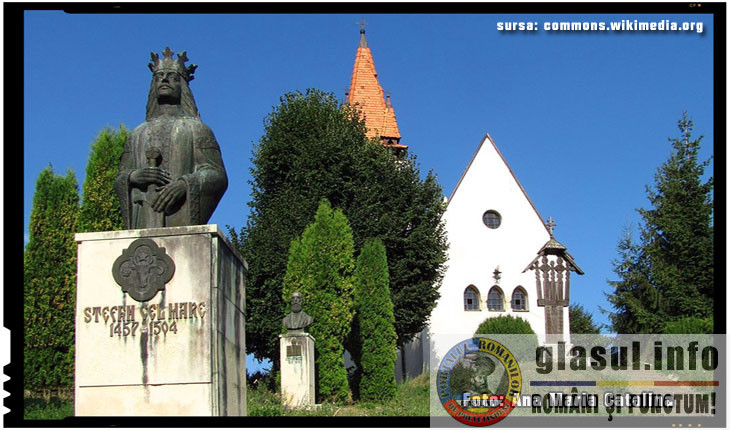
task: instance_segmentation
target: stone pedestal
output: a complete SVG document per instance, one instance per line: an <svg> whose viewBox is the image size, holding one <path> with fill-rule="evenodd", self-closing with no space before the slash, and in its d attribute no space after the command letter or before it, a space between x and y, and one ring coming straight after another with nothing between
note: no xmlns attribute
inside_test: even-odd
<svg viewBox="0 0 730 430"><path fill-rule="evenodd" d="M77 234L78 250L78 280L76 309L75 412L77 416L97 415L120 416L159 415L233 416L246 415L245 284L246 264L215 225L191 226ZM168 256L175 267L163 290L146 299L137 291L125 294L111 272L117 261L117 279L130 273L145 273L141 277L153 276L154 271L137 269L157 258L164 266ZM132 296L144 298L138 302Z"/></svg>
<svg viewBox="0 0 730 430"><path fill-rule="evenodd" d="M314 339L309 333L288 333L284 335L280 335L281 391L283 404L290 408L313 405L315 404L315 362Z"/></svg>

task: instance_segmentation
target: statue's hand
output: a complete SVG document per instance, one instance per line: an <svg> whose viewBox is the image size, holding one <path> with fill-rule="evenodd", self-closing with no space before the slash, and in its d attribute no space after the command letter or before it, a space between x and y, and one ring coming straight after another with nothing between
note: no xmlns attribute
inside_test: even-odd
<svg viewBox="0 0 730 430"><path fill-rule="evenodd" d="M152 205L153 210L157 212L163 212L170 213L175 206L185 198L187 190L187 186L184 180L181 179L158 189L158 194Z"/></svg>
<svg viewBox="0 0 730 430"><path fill-rule="evenodd" d="M136 187L145 187L150 184L165 185L171 182L170 174L165 170L159 167L146 167L133 171L130 175L129 179L131 184Z"/></svg>

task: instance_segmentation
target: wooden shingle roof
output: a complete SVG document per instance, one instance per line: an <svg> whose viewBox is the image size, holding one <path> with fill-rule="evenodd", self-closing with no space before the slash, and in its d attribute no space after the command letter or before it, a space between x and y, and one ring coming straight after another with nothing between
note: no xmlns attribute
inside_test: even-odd
<svg viewBox="0 0 730 430"><path fill-rule="evenodd" d="M399 144L401 136L399 131L395 114L388 95L387 102L384 92L379 82L371 51L367 44L364 29L360 29L361 35L353 69L350 88L346 98L347 102L361 110L364 117L367 129L366 135L371 138L376 137L380 138L383 144L404 149L408 146Z"/></svg>

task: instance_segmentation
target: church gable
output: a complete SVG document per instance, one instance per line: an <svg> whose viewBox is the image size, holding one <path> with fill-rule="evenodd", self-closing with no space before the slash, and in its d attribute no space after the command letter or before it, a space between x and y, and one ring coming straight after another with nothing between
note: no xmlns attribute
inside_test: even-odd
<svg viewBox="0 0 730 430"><path fill-rule="evenodd" d="M539 304L534 272L524 270L551 237L541 217L490 136L486 134L450 197L443 218L449 243L447 267L440 291L441 297L432 314L430 330L433 334L446 333L471 335L485 319L502 315L510 315L524 319L529 323L542 342L545 338L545 311ZM437 340L434 348L438 353L449 345L439 345Z"/></svg>
<svg viewBox="0 0 730 430"><path fill-rule="evenodd" d="M487 253L495 257L504 256L506 252L512 257L525 256L525 261L513 263L515 270L522 270L540 248L550 237L540 215L497 147L492 138L487 134L483 139L449 199L444 218L447 228L452 249L466 248L462 251L472 251L479 249L482 256ZM484 224L486 215L486 222L500 223L495 229Z"/></svg>

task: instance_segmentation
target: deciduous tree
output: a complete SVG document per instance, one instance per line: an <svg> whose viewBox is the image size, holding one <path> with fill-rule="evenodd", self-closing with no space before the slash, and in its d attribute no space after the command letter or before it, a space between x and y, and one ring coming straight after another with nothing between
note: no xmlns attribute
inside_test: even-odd
<svg viewBox="0 0 730 430"><path fill-rule="evenodd" d="M352 228L355 246L359 249L367 238L380 237L387 250L391 296L394 305L395 325L399 344L403 344L424 327L437 299L446 253L446 240L441 218L444 208L441 188L430 173L422 180L414 157L404 160L396 159L388 150L366 138L364 122L349 105L339 103L333 96L314 89L306 92L286 94L265 122L266 132L255 147L253 156L251 213L246 225L238 234L229 228L232 239L250 265L247 283L247 349L258 358L268 358L278 363L277 335L280 331L280 321L285 312L281 291L291 240L301 235L315 211L320 199L325 198L346 215Z"/></svg>

